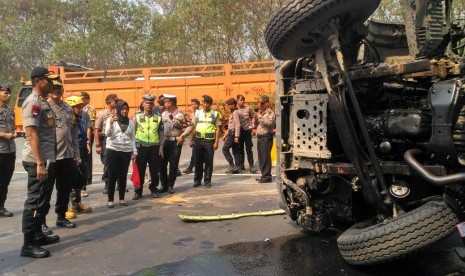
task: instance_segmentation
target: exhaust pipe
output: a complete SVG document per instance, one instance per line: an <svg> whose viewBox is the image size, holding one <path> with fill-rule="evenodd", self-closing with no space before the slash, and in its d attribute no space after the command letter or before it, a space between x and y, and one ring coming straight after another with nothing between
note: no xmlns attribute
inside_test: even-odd
<svg viewBox="0 0 465 276"><path fill-rule="evenodd" d="M438 186L442 186L450 184L457 184L465 181L465 173L460 173L444 176L437 176L432 174L422 166L422 164L418 162L414 157L423 153L420 149L411 149L404 152L404 157L405 161L409 164L411 168L423 178L432 184Z"/></svg>

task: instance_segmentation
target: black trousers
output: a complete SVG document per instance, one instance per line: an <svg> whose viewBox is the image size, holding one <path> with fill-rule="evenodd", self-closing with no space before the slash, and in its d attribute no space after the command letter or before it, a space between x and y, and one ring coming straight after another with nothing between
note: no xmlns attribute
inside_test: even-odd
<svg viewBox="0 0 465 276"><path fill-rule="evenodd" d="M244 149L247 156L247 158L250 168L254 163L253 148L252 135L252 131L250 130L245 130L241 128L239 142L239 152L241 156L241 161L240 165L241 169L244 169L245 158Z"/></svg>
<svg viewBox="0 0 465 276"><path fill-rule="evenodd" d="M77 166L73 158L66 158L68 159L57 160L55 164L55 173L54 177L53 182L55 182L57 193L57 197L55 206L55 210L58 219L65 219L65 214L68 208L69 201L72 185L72 181L70 181L70 176L76 175Z"/></svg>
<svg viewBox="0 0 465 276"><path fill-rule="evenodd" d="M201 183L203 176L204 180L204 183L211 183L211 180L213 169L214 150L213 148L214 140L198 139L196 138L194 143L195 159L195 164L194 183Z"/></svg>
<svg viewBox="0 0 465 276"><path fill-rule="evenodd" d="M91 184L92 182L92 174L93 170L92 157L93 159L92 153L94 138L94 137L95 136L91 135L90 143L90 147L91 149L90 153L87 152L87 148L84 153L86 156L87 161L86 166L87 176L87 180L86 185L83 186L84 191L87 184ZM81 159L84 159L82 153L81 155Z"/></svg>
<svg viewBox="0 0 465 276"><path fill-rule="evenodd" d="M241 161L241 156L239 150L239 144L234 142L234 133L229 132L226 136L225 139L222 150L223 154L225 157L230 166L240 166L242 159ZM232 156L230 152L231 148L232 150L233 155ZM234 160L233 158L234 155Z"/></svg>
<svg viewBox="0 0 465 276"><path fill-rule="evenodd" d="M79 149L80 153L81 161L80 165L76 166L74 172L73 171L74 178L72 182L72 187L71 187L74 192L72 194L71 199L72 203L76 204L81 202L81 195L80 191L87 185L88 177L88 162L89 154L87 154L87 148L81 148Z"/></svg>
<svg viewBox="0 0 465 276"><path fill-rule="evenodd" d="M48 178L42 182L37 179L37 163L23 162L23 166L28 174L27 185L27 198L24 204L24 208L22 222L22 231L25 235L25 239L33 239L34 235L41 236L41 226L45 221L45 217L50 208L50 200L53 189L55 174L55 163L50 163L48 170Z"/></svg>
<svg viewBox="0 0 465 276"><path fill-rule="evenodd" d="M268 135L260 136L257 135L257 142L258 158L261 174L261 178L267 180L271 179L271 170L272 166L271 157L271 151L273 143L273 135L269 134Z"/></svg>
<svg viewBox="0 0 465 276"><path fill-rule="evenodd" d="M194 148L192 148L192 152L190 162L187 168L187 169L192 170L194 168L195 160L195 152Z"/></svg>
<svg viewBox="0 0 465 276"><path fill-rule="evenodd" d="M143 191L143 187L145 179L145 174L148 163L151 180L151 183L149 187L150 191L154 192L156 187L158 186L159 180L159 170L160 164L159 145L147 147L141 146L137 148L138 152L136 161L139 172L140 178L141 187L135 191L135 192L141 195Z"/></svg>
<svg viewBox="0 0 465 276"><path fill-rule="evenodd" d="M0 208L4 207L5 202L7 198L8 188L14 171L15 165L16 154L17 153L14 152L10 153L0 153L0 167L2 171L0 174Z"/></svg>
<svg viewBox="0 0 465 276"><path fill-rule="evenodd" d="M110 149L106 149L106 162L108 169L108 201L114 201L114 197L116 182L118 183L119 200L124 200L127 181L128 170L131 158L131 152L123 152L117 151Z"/></svg>
<svg viewBox="0 0 465 276"><path fill-rule="evenodd" d="M175 182L177 178L177 174L179 163L182 147L182 145L177 145L177 141L173 141L165 140L163 147L163 157L161 160L160 175L160 179L163 189L167 189L169 187L173 187ZM168 162L169 164L169 171L168 168Z"/></svg>
<svg viewBox="0 0 465 276"><path fill-rule="evenodd" d="M107 156L106 149L106 136L100 136L100 145L102 150L100 154L100 158L103 165L103 170L102 181L104 181L106 185L108 181L108 171L107 164L106 159L107 161L106 154Z"/></svg>

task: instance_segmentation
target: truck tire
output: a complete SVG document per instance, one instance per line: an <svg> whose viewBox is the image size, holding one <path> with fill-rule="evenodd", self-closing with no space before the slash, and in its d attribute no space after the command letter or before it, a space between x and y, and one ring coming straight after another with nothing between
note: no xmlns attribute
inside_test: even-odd
<svg viewBox="0 0 465 276"><path fill-rule="evenodd" d="M288 60L295 59L306 56L314 52L320 46L318 39L320 36L316 33L312 33L312 30L328 20L339 15L342 21L341 26L350 26L355 22L363 22L372 14L379 4L380 0L295 0L274 14L265 31L265 37L266 43L272 55L276 58L282 60Z"/></svg>
<svg viewBox="0 0 465 276"><path fill-rule="evenodd" d="M368 265L386 262L408 255L421 249L445 237L453 232L458 221L456 216L451 208L441 201L431 201L419 207L396 218L372 226L368 221L357 224L345 231L337 240L338 246L344 260L348 263L354 265Z"/></svg>

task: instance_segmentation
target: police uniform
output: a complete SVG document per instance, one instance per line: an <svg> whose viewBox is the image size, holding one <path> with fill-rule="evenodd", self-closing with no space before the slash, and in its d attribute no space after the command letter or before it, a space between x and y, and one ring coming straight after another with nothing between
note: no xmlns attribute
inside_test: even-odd
<svg viewBox="0 0 465 276"><path fill-rule="evenodd" d="M14 171L15 166L16 152L16 148L14 139L7 139L0 136L0 168L2 168L2 172L0 174L0 216L13 216L13 214L5 209L4 205L7 198L8 188L10 182ZM14 133L14 112L6 106L4 107L0 107L0 133Z"/></svg>
<svg viewBox="0 0 465 276"><path fill-rule="evenodd" d="M240 122L239 149L239 152L241 157L241 161L240 166L241 170L245 170L244 161L245 163L245 159L244 148L247 158L249 164L250 172L253 173L255 172L254 163L253 151L252 132L252 120L254 116L254 112L250 106L245 106L241 108L239 106L237 112L241 115L239 116Z"/></svg>
<svg viewBox="0 0 465 276"><path fill-rule="evenodd" d="M60 100L55 102L48 97L48 102L55 115L56 121L56 140L57 144L56 161L55 167L56 171L53 181L56 181L57 197L55 208L55 211L57 215L57 226L69 228L75 227L75 225L65 219L65 214L68 208L69 201L69 197L71 190L71 181L69 181L70 175L74 175L76 168L75 160L80 159L78 140L78 134L75 127L76 121L73 109L66 103Z"/></svg>
<svg viewBox="0 0 465 276"><path fill-rule="evenodd" d="M152 194L152 197L158 197L155 189L158 185L159 181L159 177L160 157L159 153L160 149L160 144L163 144L164 135L163 134L163 125L161 116L150 112L147 114L143 111L135 114L134 118L136 131L135 132L136 144L138 155L136 161L138 167L140 179L140 188L135 190L135 193L133 199L140 199L142 195L146 169L148 163L151 180L149 188ZM156 99L151 95L144 95L142 100L152 102Z"/></svg>
<svg viewBox="0 0 465 276"><path fill-rule="evenodd" d="M276 121L275 114L269 107L266 110L258 113L256 122L257 126L256 132L257 136L257 145L259 164L261 173L261 177L256 180L262 183L271 182L272 179L271 172L272 165L271 160L271 151L273 143L273 130L275 126ZM269 101L269 98L266 96L262 96L259 100L262 104Z"/></svg>
<svg viewBox="0 0 465 276"><path fill-rule="evenodd" d="M163 191L173 192L173 187L178 174L178 168L182 147L178 142L180 136L184 138L190 133L191 127L187 127L183 132L183 126L186 124L185 115L176 108L173 112L166 110L162 113L162 119L164 131L163 156L161 162L160 177L161 183L163 187ZM164 94L165 101L168 100L176 101L176 97L171 95ZM167 168L169 162L169 173Z"/></svg>
<svg viewBox="0 0 465 276"><path fill-rule="evenodd" d="M213 147L214 143L217 142L217 131L221 126L221 116L219 112L212 110L205 112L203 108L196 111L192 120L192 124L195 128L194 149L195 160L194 187L200 186L203 177L206 187L211 187L211 178L213 170L213 162L215 149ZM212 102L212 97L204 95L203 98L205 102Z"/></svg>
<svg viewBox="0 0 465 276"><path fill-rule="evenodd" d="M241 157L239 151L239 144L234 141L236 138L239 139L240 131L240 116L237 109L233 109L230 113L228 123L228 127L227 132L224 138L224 142L223 146L222 151L229 165L229 169L225 173L239 173L240 171ZM226 101L226 105L236 105L237 103L235 99L231 98ZM231 148L234 156L234 160L230 152Z"/></svg>
<svg viewBox="0 0 465 276"><path fill-rule="evenodd" d="M50 208L50 200L53 188L55 171L56 151L55 115L52 109L46 100L39 96L38 92L33 89L32 93L27 97L22 106L22 119L24 128L31 127L36 127L38 134L38 145L42 160L37 163L32 151L30 141L26 139L22 156L23 166L27 172L28 176L28 182L27 186L28 192L26 201L24 205L22 224L22 230L24 234L24 245L20 255L25 256L31 256L22 252L34 243L35 238L43 236L41 229L41 225L45 222L45 216L48 212ZM37 166L43 166L47 168L48 176L45 180L41 181L37 179ZM49 254L44 253L44 256Z"/></svg>

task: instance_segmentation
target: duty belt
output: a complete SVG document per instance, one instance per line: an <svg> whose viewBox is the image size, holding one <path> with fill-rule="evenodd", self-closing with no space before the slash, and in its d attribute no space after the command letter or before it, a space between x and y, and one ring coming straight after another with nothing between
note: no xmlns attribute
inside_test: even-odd
<svg viewBox="0 0 465 276"><path fill-rule="evenodd" d="M215 133L205 133L205 135L203 138L200 132L196 132L196 138L201 139L215 139Z"/></svg>
<svg viewBox="0 0 465 276"><path fill-rule="evenodd" d="M177 139L177 137L165 137L166 140L171 141L176 141Z"/></svg>
<svg viewBox="0 0 465 276"><path fill-rule="evenodd" d="M268 134L257 134L257 137L260 138L271 136L270 137L273 135L270 133L266 133Z"/></svg>

